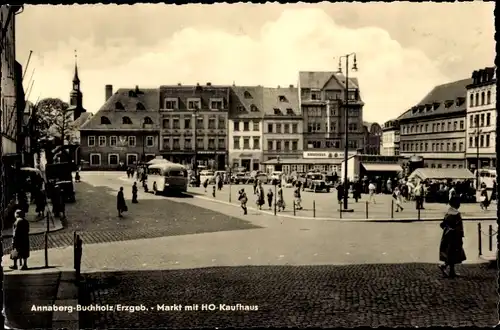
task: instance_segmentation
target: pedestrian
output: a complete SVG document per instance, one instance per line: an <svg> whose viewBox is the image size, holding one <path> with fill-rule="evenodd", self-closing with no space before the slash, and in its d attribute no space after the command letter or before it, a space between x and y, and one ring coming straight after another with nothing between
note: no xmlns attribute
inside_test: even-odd
<svg viewBox="0 0 500 330"><path fill-rule="evenodd" d="M157 184L155 180L153 183L153 192L156 196L158 190L157 189Z"/></svg>
<svg viewBox="0 0 500 330"><path fill-rule="evenodd" d="M65 210L66 195L64 190L59 188L60 189L59 200L60 220L61 219L66 219Z"/></svg>
<svg viewBox="0 0 500 330"><path fill-rule="evenodd" d="M129 211L125 202L125 199L123 191L123 187L120 187L120 189L117 195L117 203L118 217L122 218L123 217L122 213L125 212Z"/></svg>
<svg viewBox="0 0 500 330"><path fill-rule="evenodd" d="M138 191L137 182L134 182L133 186L132 187L132 203L136 204L137 202L138 204L138 198L137 200L138 195Z"/></svg>
<svg viewBox="0 0 500 330"><path fill-rule="evenodd" d="M42 190L41 188L38 188L36 193L35 194L35 202L37 215L39 218L43 218L45 216L46 198L45 194Z"/></svg>
<svg viewBox="0 0 500 330"><path fill-rule="evenodd" d="M360 198L361 199L362 184L359 180L355 182L353 186L353 196L355 200L356 204Z"/></svg>
<svg viewBox="0 0 500 330"><path fill-rule="evenodd" d="M403 211L404 209L402 206L402 197L401 192L398 186L397 185L394 189L393 193L392 195L396 205L396 209L395 212Z"/></svg>
<svg viewBox="0 0 500 330"><path fill-rule="evenodd" d="M244 190L245 189L241 189L239 192L239 195L238 200L239 200L241 204L241 208L243 209L244 213L244 215L247 215L247 207L246 205L248 201L248 199Z"/></svg>
<svg viewBox="0 0 500 330"><path fill-rule="evenodd" d="M11 258L13 261L13 265L9 267L14 270L18 268L17 261L20 260L21 271L28 269L27 260L30 255L29 226L30 226L28 220L25 219L23 210L18 209L15 213L15 218L16 220L13 226L13 241L11 254Z"/></svg>
<svg viewBox="0 0 500 330"><path fill-rule="evenodd" d="M266 204L265 203L265 195L264 190L261 183L260 183L257 188L257 198L256 203L260 211L262 209L262 205Z"/></svg>
<svg viewBox="0 0 500 330"><path fill-rule="evenodd" d="M450 278L455 278L457 275L455 271L455 265L461 263L467 259L463 247L463 241L464 233L463 222L460 211L459 213L460 202L459 198L455 197L449 202L449 209L446 214L443 221L440 226L443 230L443 232L440 244L439 255L439 260L445 263L439 266L440 269L444 275ZM449 267L449 272L446 271Z"/></svg>
<svg viewBox="0 0 500 330"><path fill-rule="evenodd" d="M216 185L214 184L212 188L212 195L214 199L216 196Z"/></svg>
<svg viewBox="0 0 500 330"><path fill-rule="evenodd" d="M369 186L368 184L368 189L369 197L368 202L370 203L373 201L374 204L376 204L376 198L375 200L376 191L377 187L373 181L370 181Z"/></svg>
<svg viewBox="0 0 500 330"><path fill-rule="evenodd" d="M418 182L417 185L414 190L415 201L416 203L416 210L423 209L423 184L420 182Z"/></svg>
<svg viewBox="0 0 500 330"><path fill-rule="evenodd" d="M267 196L269 209L273 208L272 207L272 204L274 195L271 188L268 191Z"/></svg>
<svg viewBox="0 0 500 330"><path fill-rule="evenodd" d="M303 209L301 205L301 192L300 188L295 188L294 193L294 201L296 210L301 210Z"/></svg>
<svg viewBox="0 0 500 330"><path fill-rule="evenodd" d="M258 179L254 179L253 186L253 194L255 195L257 192L258 183Z"/></svg>
<svg viewBox="0 0 500 330"><path fill-rule="evenodd" d="M80 171L76 171L75 176L75 182L78 183L80 182L81 178L79 172Z"/></svg>
<svg viewBox="0 0 500 330"><path fill-rule="evenodd" d="M127 167L126 172L128 180L129 179L130 179L131 172L130 171L130 167Z"/></svg>
<svg viewBox="0 0 500 330"><path fill-rule="evenodd" d="M204 191L206 193L207 193L207 189L209 181L207 178L203 183Z"/></svg>
<svg viewBox="0 0 500 330"><path fill-rule="evenodd" d="M56 217L60 217L61 209L61 190L59 185L55 184L51 190L52 212L55 218Z"/></svg>
<svg viewBox="0 0 500 330"><path fill-rule="evenodd" d="M480 200L480 205L481 209L486 211L487 210L490 203L489 198L488 200L488 195L486 187L483 187L480 191L479 202Z"/></svg>
<svg viewBox="0 0 500 330"><path fill-rule="evenodd" d="M344 185L341 183L340 182L337 186L337 196L338 204L341 204L343 199L344 199Z"/></svg>

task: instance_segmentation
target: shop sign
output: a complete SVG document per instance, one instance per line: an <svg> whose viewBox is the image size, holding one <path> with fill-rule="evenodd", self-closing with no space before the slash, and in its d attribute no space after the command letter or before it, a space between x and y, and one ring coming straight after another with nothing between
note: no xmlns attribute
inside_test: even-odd
<svg viewBox="0 0 500 330"><path fill-rule="evenodd" d="M304 152L303 154L303 158L314 158L318 159L335 158L344 158L344 152ZM355 152L350 152L348 153L349 157L358 154Z"/></svg>

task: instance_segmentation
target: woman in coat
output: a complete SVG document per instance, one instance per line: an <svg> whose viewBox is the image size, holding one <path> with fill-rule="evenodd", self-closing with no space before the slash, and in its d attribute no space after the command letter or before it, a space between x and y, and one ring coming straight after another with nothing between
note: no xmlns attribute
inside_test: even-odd
<svg viewBox="0 0 500 330"><path fill-rule="evenodd" d="M13 261L13 265L9 267L12 269L18 269L17 262L19 259L20 261L21 270L25 270L28 268L27 264L27 260L30 255L29 227L30 227L28 220L25 219L23 210L17 210L15 213L16 220L13 226L13 245L11 254L11 258Z"/></svg>
<svg viewBox="0 0 500 330"><path fill-rule="evenodd" d="M262 205L266 204L265 203L265 195L264 190L262 184L263 183L259 183L258 187L257 188L257 199L256 203L259 209L262 209Z"/></svg>
<svg viewBox="0 0 500 330"><path fill-rule="evenodd" d="M123 187L120 187L120 189L117 195L117 205L118 215L121 219L122 216L123 218L122 213L127 211L127 207L125 201L123 190Z"/></svg>
<svg viewBox="0 0 500 330"><path fill-rule="evenodd" d="M464 231L461 213L459 212L460 202L457 197L453 197L449 203L450 208L445 216L443 221L440 225L443 230L443 234L441 239L439 255L440 261L445 263L439 266L444 275L453 278L457 276L455 269L455 265L461 263L467 259L463 247L463 243ZM449 268L449 273L447 273L447 268Z"/></svg>

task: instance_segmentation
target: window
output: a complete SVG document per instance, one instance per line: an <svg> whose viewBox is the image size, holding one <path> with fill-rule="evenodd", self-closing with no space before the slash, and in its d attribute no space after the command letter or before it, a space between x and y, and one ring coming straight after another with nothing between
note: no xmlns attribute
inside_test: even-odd
<svg viewBox="0 0 500 330"><path fill-rule="evenodd" d="M485 93L483 92L481 92L481 105L484 105L485 103Z"/></svg>
<svg viewBox="0 0 500 330"><path fill-rule="evenodd" d="M257 107L253 104L252 104L250 108L251 110L251 112L258 112L259 111Z"/></svg>
<svg viewBox="0 0 500 330"><path fill-rule="evenodd" d="M146 146L149 147L153 147L154 145L154 137L152 136L147 136L146 139Z"/></svg>
<svg viewBox="0 0 500 330"><path fill-rule="evenodd" d="M486 116L486 126L490 126L491 124L491 113L487 113Z"/></svg>
<svg viewBox="0 0 500 330"><path fill-rule="evenodd" d="M216 129L216 118L209 118L208 123L208 128L211 129Z"/></svg>
<svg viewBox="0 0 500 330"><path fill-rule="evenodd" d="M215 139L213 138L209 138L208 141L208 149L210 150L214 150L216 145L215 143Z"/></svg>
<svg viewBox="0 0 500 330"><path fill-rule="evenodd" d="M204 140L204 138L197 138L197 149L205 149Z"/></svg>
<svg viewBox="0 0 500 330"><path fill-rule="evenodd" d="M298 133L298 124L292 124L292 133L294 133L294 134Z"/></svg>
<svg viewBox="0 0 500 330"><path fill-rule="evenodd" d="M276 124L276 132L274 133L277 133L281 134L282 132L282 125L280 124Z"/></svg>
<svg viewBox="0 0 500 330"><path fill-rule="evenodd" d="M169 110L173 110L178 108L177 105L177 100L173 99L166 99L164 105L165 103L165 109Z"/></svg>
<svg viewBox="0 0 500 330"><path fill-rule="evenodd" d="M119 165L119 155L117 154L109 154L108 157L108 165L116 166Z"/></svg>
<svg viewBox="0 0 500 330"><path fill-rule="evenodd" d="M185 129L189 129L193 128L191 126L191 118L184 118L184 127Z"/></svg>
<svg viewBox="0 0 500 330"><path fill-rule="evenodd" d="M465 143L461 142L459 144L459 151L464 151L464 144Z"/></svg>
<svg viewBox="0 0 500 330"><path fill-rule="evenodd" d="M425 151L427 152L428 150L428 143L425 143L424 150Z"/></svg>
<svg viewBox="0 0 500 330"><path fill-rule="evenodd" d="M485 115L484 113L480 115L480 125L482 128L485 124Z"/></svg>
<svg viewBox="0 0 500 330"><path fill-rule="evenodd" d="M475 106L479 106L479 93L476 93L475 96Z"/></svg>
<svg viewBox="0 0 500 330"><path fill-rule="evenodd" d="M487 102L486 100L487 104L491 104L491 91L487 91Z"/></svg>
<svg viewBox="0 0 500 330"><path fill-rule="evenodd" d="M250 130L249 127L249 123L250 122L246 121L244 122L243 123L243 129L244 131L248 131Z"/></svg>
<svg viewBox="0 0 500 330"><path fill-rule="evenodd" d="M136 104L136 110L141 110L139 111L143 110L146 110L145 106L141 103L140 102Z"/></svg>
<svg viewBox="0 0 500 330"><path fill-rule="evenodd" d="M277 151L281 151L281 141L276 141L276 149Z"/></svg>
<svg viewBox="0 0 500 330"><path fill-rule="evenodd" d="M447 127L448 129L446 130L451 131L451 122L446 123L448 124Z"/></svg>
<svg viewBox="0 0 500 330"><path fill-rule="evenodd" d="M289 151L290 149L290 143L289 141L285 141L284 144L284 149L285 151Z"/></svg>
<svg viewBox="0 0 500 330"><path fill-rule="evenodd" d="M233 130L235 131L239 131L239 123L238 121L234 121L233 126L234 124L234 126Z"/></svg>
<svg viewBox="0 0 500 330"><path fill-rule="evenodd" d="M298 150L298 141L292 141L292 150Z"/></svg>
<svg viewBox="0 0 500 330"><path fill-rule="evenodd" d="M275 108L273 109L274 111L274 115L281 115L282 114L280 109L279 108Z"/></svg>
<svg viewBox="0 0 500 330"><path fill-rule="evenodd" d="M348 130L351 131L357 131L357 127L358 128L356 123L349 123L348 126Z"/></svg>
<svg viewBox="0 0 500 330"><path fill-rule="evenodd" d="M162 146L163 150L170 150L170 138L163 137L163 142Z"/></svg>
<svg viewBox="0 0 500 330"><path fill-rule="evenodd" d="M450 151L450 143L447 143L446 147L446 151Z"/></svg>
<svg viewBox="0 0 500 330"><path fill-rule="evenodd" d="M95 154L90 154L90 165L93 166L100 166L101 164L101 156L102 155L98 154L93 153Z"/></svg>
<svg viewBox="0 0 500 330"><path fill-rule="evenodd" d="M203 129L204 127L204 119L201 117L202 118L198 117L197 116L196 127L198 129Z"/></svg>
<svg viewBox="0 0 500 330"><path fill-rule="evenodd" d="M165 129L170 129L170 119L163 119L162 123L162 127Z"/></svg>
<svg viewBox="0 0 500 330"><path fill-rule="evenodd" d="M273 150L273 141L268 141L268 150Z"/></svg>
<svg viewBox="0 0 500 330"><path fill-rule="evenodd" d="M286 114L290 116L296 115L295 114L292 108L287 108L286 110Z"/></svg>
<svg viewBox="0 0 500 330"><path fill-rule="evenodd" d="M218 119L218 129L226 129L226 121L224 116L219 116Z"/></svg>
<svg viewBox="0 0 500 330"><path fill-rule="evenodd" d="M460 129L463 130L464 128L464 120L461 120L460 123Z"/></svg>
<svg viewBox="0 0 500 330"><path fill-rule="evenodd" d="M221 100L211 100L210 107L212 110L223 109L223 101Z"/></svg>
<svg viewBox="0 0 500 330"><path fill-rule="evenodd" d="M444 143L441 143L440 147L440 151L444 151Z"/></svg>
<svg viewBox="0 0 500 330"><path fill-rule="evenodd" d="M472 94L470 95L469 106L472 107L474 106L474 95Z"/></svg>
<svg viewBox="0 0 500 330"><path fill-rule="evenodd" d="M481 135L480 138L480 146L481 148L484 147L484 135Z"/></svg>
<svg viewBox="0 0 500 330"><path fill-rule="evenodd" d="M201 101L198 99L188 99L188 109L193 110L202 108L201 107Z"/></svg>
<svg viewBox="0 0 500 330"><path fill-rule="evenodd" d="M474 121L474 127L479 127L479 115L475 115L474 118L475 123Z"/></svg>
<svg viewBox="0 0 500 330"><path fill-rule="evenodd" d="M126 116L122 118L122 124L128 125L132 124L132 122L130 118Z"/></svg>
<svg viewBox="0 0 500 330"><path fill-rule="evenodd" d="M474 143L475 147L478 147L479 145L479 140L478 136L475 136L474 139Z"/></svg>
<svg viewBox="0 0 500 330"><path fill-rule="evenodd" d="M125 110L124 107L121 102L116 102L115 105L115 109L118 110Z"/></svg>
<svg viewBox="0 0 500 330"><path fill-rule="evenodd" d="M353 149L357 149L358 147L358 141L356 140L349 140L348 143L348 147Z"/></svg>
<svg viewBox="0 0 500 330"><path fill-rule="evenodd" d="M268 124L268 133L273 133L273 124Z"/></svg>
<svg viewBox="0 0 500 330"><path fill-rule="evenodd" d="M445 131L445 123L441 123L441 131Z"/></svg>
<svg viewBox="0 0 500 330"><path fill-rule="evenodd" d="M173 121L173 129L180 129L180 119L178 118L174 118Z"/></svg>
<svg viewBox="0 0 500 330"><path fill-rule="evenodd" d="M96 141L95 140L95 136L88 136L87 141L89 147L91 147L95 146Z"/></svg>
<svg viewBox="0 0 500 330"><path fill-rule="evenodd" d="M288 124L284 124L283 126L284 130L284 134L289 134L290 132L290 125Z"/></svg>
<svg viewBox="0 0 500 330"><path fill-rule="evenodd" d="M137 163L137 154L127 154L127 165L136 165Z"/></svg>
<svg viewBox="0 0 500 330"><path fill-rule="evenodd" d="M455 152L457 151L457 143L453 143L452 146L452 151Z"/></svg>
<svg viewBox="0 0 500 330"><path fill-rule="evenodd" d="M454 121L453 126L453 130L455 130L455 132L458 128L458 122L456 121Z"/></svg>
<svg viewBox="0 0 500 330"><path fill-rule="evenodd" d="M233 149L240 149L240 137L233 137Z"/></svg>
<svg viewBox="0 0 500 330"><path fill-rule="evenodd" d="M221 149L225 149L226 147L225 142L225 138L221 137L223 138L219 137L218 140L218 148Z"/></svg>
<svg viewBox="0 0 500 330"><path fill-rule="evenodd" d="M278 99L280 103L281 102L287 102L287 100L285 96L283 95L279 95Z"/></svg>
<svg viewBox="0 0 500 330"><path fill-rule="evenodd" d="M131 147L135 147L136 145L136 137L134 136L129 136L128 139L128 145Z"/></svg>
<svg viewBox="0 0 500 330"><path fill-rule="evenodd" d="M112 146L116 146L117 144L117 136L111 136L110 139L109 145Z"/></svg>
<svg viewBox="0 0 500 330"><path fill-rule="evenodd" d="M110 125L111 123L108 117L104 116L101 116L101 125Z"/></svg>
<svg viewBox="0 0 500 330"><path fill-rule="evenodd" d="M490 136L491 135L487 134L485 139L485 143L486 147L490 147Z"/></svg>
<svg viewBox="0 0 500 330"><path fill-rule="evenodd" d="M143 123L146 125L152 125L153 123L152 119L149 117L145 117Z"/></svg>
<svg viewBox="0 0 500 330"><path fill-rule="evenodd" d="M188 150L192 149L192 143L190 138L185 138L184 141L184 149Z"/></svg>
<svg viewBox="0 0 500 330"><path fill-rule="evenodd" d="M247 99L251 99L252 97L252 95L247 91L245 91L244 94L244 98Z"/></svg>
<svg viewBox="0 0 500 330"><path fill-rule="evenodd" d="M99 136L99 146L102 147L106 145L106 137L104 136Z"/></svg>
<svg viewBox="0 0 500 330"><path fill-rule="evenodd" d="M257 132L261 129L259 127L259 123L258 121L254 121L253 124L253 131Z"/></svg>
<svg viewBox="0 0 500 330"><path fill-rule="evenodd" d="M243 149L247 150L250 149L250 138L245 137L243 140Z"/></svg>
<svg viewBox="0 0 500 330"><path fill-rule="evenodd" d="M425 124L425 132L427 132L429 127L429 125L427 124Z"/></svg>
<svg viewBox="0 0 500 330"><path fill-rule="evenodd" d="M437 164L437 168L442 168L442 165L441 164Z"/></svg>
<svg viewBox="0 0 500 330"><path fill-rule="evenodd" d="M256 150L260 149L260 137L253 137L253 149Z"/></svg>
<svg viewBox="0 0 500 330"><path fill-rule="evenodd" d="M173 138L173 150L180 150L180 139L178 138Z"/></svg>

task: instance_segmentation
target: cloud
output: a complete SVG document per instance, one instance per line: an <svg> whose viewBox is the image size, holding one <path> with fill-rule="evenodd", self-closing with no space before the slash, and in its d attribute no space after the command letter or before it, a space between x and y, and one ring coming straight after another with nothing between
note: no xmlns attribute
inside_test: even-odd
<svg viewBox="0 0 500 330"><path fill-rule="evenodd" d="M351 74L359 79L362 94L365 104L364 120L382 122L396 117L421 99L435 85L450 80L438 70L438 63L428 58L422 51L403 47L384 30L376 27L366 27L354 29L339 25L321 9L285 9L279 18L262 26L260 34L254 37L211 27L189 27L181 29L152 46L141 46L132 38L118 39L108 42L106 46L97 46L92 38L84 40L72 39L59 45L54 51L43 54L43 66L39 55L34 57L36 63L35 86L30 99L42 97L58 97L68 100L73 72L73 51L78 48L80 75L84 97L84 106L91 112L97 111L104 102L104 84L113 84L115 88L140 86L145 87L156 87L161 84L192 83L232 84L245 85L283 86L297 83L298 71L315 70L338 70L338 57L346 53L356 52L359 71Z"/></svg>

